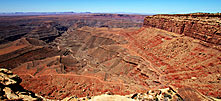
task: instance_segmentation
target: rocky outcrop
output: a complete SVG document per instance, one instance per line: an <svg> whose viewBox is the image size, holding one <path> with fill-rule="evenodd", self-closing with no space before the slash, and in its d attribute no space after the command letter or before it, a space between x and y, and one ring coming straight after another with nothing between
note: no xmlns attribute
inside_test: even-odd
<svg viewBox="0 0 221 101"><path fill-rule="evenodd" d="M23 87L18 84L20 84L22 80L16 75L15 75L10 71L6 69L0 69L0 100L30 100L28 101L33 100L31 101L36 100L43 100L43 98L31 92L24 89L23 88Z"/></svg>
<svg viewBox="0 0 221 101"><path fill-rule="evenodd" d="M195 13L193 14L180 14L172 15L164 14L158 15L148 16L145 18L143 26L146 27L154 27L158 28L172 32L185 35L185 36L189 36L200 40L211 44L207 46L212 46L217 48L220 49L221 41L221 14L219 13L214 14L202 13Z"/></svg>
<svg viewBox="0 0 221 101"><path fill-rule="evenodd" d="M41 100L48 100L44 98L31 92L24 89L23 88L20 84L23 81L16 75L15 75L10 71L6 69L0 69L0 87L1 85L0 94L1 100ZM63 101L78 100L90 100L95 101L104 99L107 100L125 100L129 101L134 99L135 100L166 100L170 99L171 100L182 100L182 99L175 91L170 88L164 88L166 89L152 90L151 90L146 93L139 93L122 96L118 95L112 95L111 93L107 93L102 95L94 96L88 97L90 96L79 98L78 98L75 96L68 97L64 99L63 100Z"/></svg>
<svg viewBox="0 0 221 101"><path fill-rule="evenodd" d="M24 89L23 88L20 84L23 81L16 75L15 75L10 71L6 69L0 69L0 76L1 96L0 94L1 100L46 100L46 99L31 92ZM104 99L109 100L149 100L154 100L159 99L157 100L174 99L183 99L178 95L177 95L175 91L174 91L170 88L164 88L166 89L152 90L151 92L151 90L146 93L139 93L122 96L118 95L112 95L112 94L107 92L106 94L96 96L77 98L77 96L73 96L69 97L63 99L63 101L76 100L90 100L95 101Z"/></svg>
<svg viewBox="0 0 221 101"><path fill-rule="evenodd" d="M106 94L98 95L99 96L86 97L78 98L75 96L70 97L63 99L65 100L69 100L73 101L78 100L82 101L81 100L98 101L105 101L103 100L108 101L183 101L183 98L176 92L171 88L164 88L162 89L150 90L145 93L136 93L128 95L123 95L125 96L119 95L113 95L107 92Z"/></svg>
<svg viewBox="0 0 221 101"><path fill-rule="evenodd" d="M102 100L111 101L135 101L150 101L148 100L154 101L152 100L161 101L177 101L190 100L193 98L195 98L195 100L206 100L208 101L217 100L217 99L210 97L209 97L202 95L198 92L190 88L183 88L176 90L170 87L165 87L161 89L156 89L150 90L145 93L137 93L126 95L114 95L113 93L109 92L107 92L104 94L99 95L95 96L90 96L82 97L78 98L77 96L73 95L72 95L61 100L62 101L104 101ZM54 101L51 99L47 99L32 92L25 90L20 84L22 81L18 76L14 74L10 71L6 69L0 69L0 99L3 100L16 100L41 101Z"/></svg>

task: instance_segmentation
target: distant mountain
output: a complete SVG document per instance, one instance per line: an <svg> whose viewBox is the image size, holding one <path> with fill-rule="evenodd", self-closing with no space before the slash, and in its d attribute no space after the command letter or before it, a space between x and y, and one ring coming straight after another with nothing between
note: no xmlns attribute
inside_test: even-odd
<svg viewBox="0 0 221 101"><path fill-rule="evenodd" d="M0 16L8 16L21 15L54 15L57 14L55 15L60 14L75 14L75 12L8 12L6 13L0 13Z"/></svg>
<svg viewBox="0 0 221 101"><path fill-rule="evenodd" d="M52 15L67 14L125 14L140 15L156 15L152 13L141 14L143 13L138 13L124 12L120 12L106 13L92 12L74 12L70 11L72 12L0 12L0 16L13 16L17 15L15 16L30 15Z"/></svg>

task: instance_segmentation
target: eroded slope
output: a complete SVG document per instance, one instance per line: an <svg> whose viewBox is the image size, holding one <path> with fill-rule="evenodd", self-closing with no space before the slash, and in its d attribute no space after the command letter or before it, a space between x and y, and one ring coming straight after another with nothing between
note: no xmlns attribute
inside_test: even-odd
<svg viewBox="0 0 221 101"><path fill-rule="evenodd" d="M56 45L58 49L67 49L63 55L45 59L25 63L12 70L24 80L23 86L28 89L49 98L57 99L61 99L67 97L71 95L76 95L82 97L87 95L92 96L102 94L106 92L110 92L114 94L119 94L123 95L138 92L144 92L148 89L159 86L159 88L164 87L158 80L160 75L150 68L147 68L151 65L144 61L141 57L130 54L128 49L123 46L129 42L120 34L136 31L136 28L125 29L117 28L116 29L83 27L73 31L69 31L61 37L57 39L51 44Z"/></svg>
<svg viewBox="0 0 221 101"><path fill-rule="evenodd" d="M132 42L129 46L131 49L135 51L147 61L151 61L150 62L157 72L161 74L160 77L160 82L168 85L172 85L178 88L180 88L184 86L188 86L196 89L202 93L206 95L214 96L219 98L221 92L220 91L220 61L221 54L219 50L210 48L203 45L201 45L200 41L189 37L178 35L177 34L158 29L154 28L143 28L138 31L134 33L128 34L127 35Z"/></svg>

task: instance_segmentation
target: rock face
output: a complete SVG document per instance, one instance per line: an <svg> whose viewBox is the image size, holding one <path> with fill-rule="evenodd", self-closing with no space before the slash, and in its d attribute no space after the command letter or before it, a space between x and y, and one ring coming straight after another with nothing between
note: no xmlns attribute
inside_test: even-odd
<svg viewBox="0 0 221 101"><path fill-rule="evenodd" d="M185 35L185 36L189 36L200 40L211 44L208 46L211 46L217 48L220 50L221 49L220 44L221 46L221 14L219 13L215 14L196 13L192 14L186 14L168 15L164 14L160 15L148 16L145 18L143 26L145 27L149 27L147 26L158 28L172 32Z"/></svg>
<svg viewBox="0 0 221 101"><path fill-rule="evenodd" d="M16 75L15 75L10 71L6 69L0 69L0 100L33 100L31 101L36 100L43 100L42 97L39 96L31 92L24 89L23 88L20 84L22 80Z"/></svg>

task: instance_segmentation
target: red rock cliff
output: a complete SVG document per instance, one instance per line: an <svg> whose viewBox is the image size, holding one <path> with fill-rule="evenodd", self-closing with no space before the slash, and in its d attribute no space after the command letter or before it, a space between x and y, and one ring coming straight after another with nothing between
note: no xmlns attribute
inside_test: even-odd
<svg viewBox="0 0 221 101"><path fill-rule="evenodd" d="M181 34L192 37L198 39L207 43L212 43L210 44L216 45L217 48L219 48L221 44L221 13L212 14L206 13L196 13L192 14L180 14L168 15L168 14L148 16L145 18L143 26L146 27L154 27Z"/></svg>

